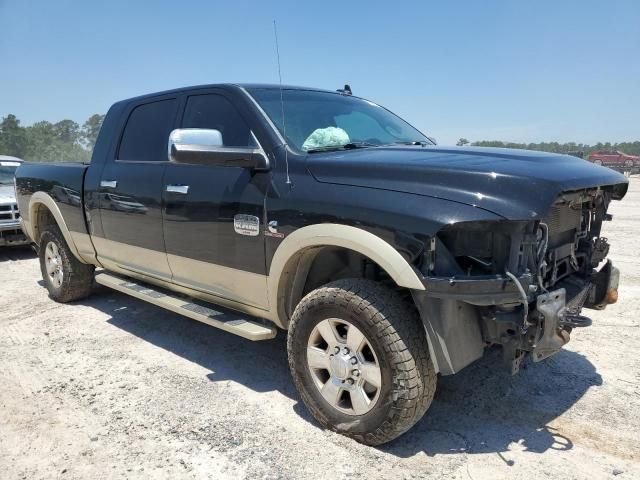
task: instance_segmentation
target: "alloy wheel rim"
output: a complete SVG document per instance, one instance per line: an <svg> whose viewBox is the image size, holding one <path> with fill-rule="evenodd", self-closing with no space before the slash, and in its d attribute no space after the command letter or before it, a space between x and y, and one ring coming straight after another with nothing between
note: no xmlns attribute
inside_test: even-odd
<svg viewBox="0 0 640 480"><path fill-rule="evenodd" d="M54 242L49 242L45 249L45 264L48 276L51 282L56 288L60 288L62 284L64 275L62 265L62 261L58 247Z"/></svg>
<svg viewBox="0 0 640 480"><path fill-rule="evenodd" d="M320 322L314 327L308 340L307 351L307 367L311 374L314 384L324 399L334 408L345 414L357 416L366 414L374 407L380 395L381 385L381 369L376 355L371 345L362 332L350 322L331 317Z"/></svg>

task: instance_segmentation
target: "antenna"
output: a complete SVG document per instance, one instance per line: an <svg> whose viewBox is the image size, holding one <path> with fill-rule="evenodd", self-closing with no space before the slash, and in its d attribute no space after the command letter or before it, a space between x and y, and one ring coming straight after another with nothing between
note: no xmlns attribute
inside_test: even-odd
<svg viewBox="0 0 640 480"><path fill-rule="evenodd" d="M288 153L288 147L286 138L286 129L285 114L283 96L282 80L280 60L278 38L276 20L273 20L274 33L276 48L278 70L280 98L282 119L283 136L285 141L284 145L285 155L286 177L286 184L291 185L291 181L289 176Z"/></svg>

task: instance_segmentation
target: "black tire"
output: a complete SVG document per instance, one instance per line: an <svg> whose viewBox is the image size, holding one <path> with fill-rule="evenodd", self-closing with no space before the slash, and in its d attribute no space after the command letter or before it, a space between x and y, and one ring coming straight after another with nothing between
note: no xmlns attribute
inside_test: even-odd
<svg viewBox="0 0 640 480"><path fill-rule="evenodd" d="M430 358L424 328L415 310L399 294L372 281L357 279L346 279L333 282L311 292L298 304L290 323L287 343L290 368L295 385L308 409L322 426L368 445L379 445L394 439L410 429L424 414L432 402L436 386L437 376ZM366 414L356 416L345 414L325 400L314 383L307 359L307 347L309 339L316 325L328 318L342 319L359 328L374 351L379 363L381 375L381 384L376 403Z"/></svg>
<svg viewBox="0 0 640 480"><path fill-rule="evenodd" d="M87 297L91 292L95 267L80 262L73 254L69 248L59 228L55 225L48 225L40 237L39 248L39 259L43 280L51 298L57 302L66 303ZM50 243L55 244L58 253L60 268L62 272L62 280L60 285L56 285L52 277L47 270L47 248Z"/></svg>

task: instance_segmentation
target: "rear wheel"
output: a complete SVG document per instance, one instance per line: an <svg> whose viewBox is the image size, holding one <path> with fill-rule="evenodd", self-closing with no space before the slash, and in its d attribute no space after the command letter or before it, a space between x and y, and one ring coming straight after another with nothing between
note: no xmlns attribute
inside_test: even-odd
<svg viewBox="0 0 640 480"><path fill-rule="evenodd" d="M396 293L374 282L357 279L348 279L331 283L308 294L296 308L291 321L288 337L289 363L294 382L306 406L317 420L325 427L370 445L378 445L391 440L405 432L421 418L432 401L436 385L436 376L429 354L423 326L415 311Z"/></svg>
<svg viewBox="0 0 640 480"><path fill-rule="evenodd" d="M93 280L94 266L81 263L72 253L58 227L50 224L40 237L39 259L43 280L51 298L59 302L65 303L87 297L91 292Z"/></svg>

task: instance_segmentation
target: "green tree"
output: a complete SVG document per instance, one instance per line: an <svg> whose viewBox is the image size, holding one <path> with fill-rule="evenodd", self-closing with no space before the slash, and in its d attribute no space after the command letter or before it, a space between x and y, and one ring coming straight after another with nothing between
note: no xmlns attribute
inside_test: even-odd
<svg viewBox="0 0 640 480"><path fill-rule="evenodd" d="M0 121L0 154L9 155L23 158L27 148L28 140L24 132L24 128L20 126L20 121L14 114L9 114Z"/></svg>
<svg viewBox="0 0 640 480"><path fill-rule="evenodd" d="M80 129L79 125L75 122L68 119L63 120L53 124L53 129L56 136L59 141L63 143L70 144L74 144L80 140Z"/></svg>
<svg viewBox="0 0 640 480"><path fill-rule="evenodd" d="M466 138L460 138L456 144L458 146L464 146L470 143Z"/></svg>
<svg viewBox="0 0 640 480"><path fill-rule="evenodd" d="M83 142L86 147L90 150L93 150L97 139L98 134L104 120L105 115L94 114L84 123L82 128Z"/></svg>

